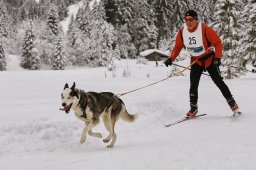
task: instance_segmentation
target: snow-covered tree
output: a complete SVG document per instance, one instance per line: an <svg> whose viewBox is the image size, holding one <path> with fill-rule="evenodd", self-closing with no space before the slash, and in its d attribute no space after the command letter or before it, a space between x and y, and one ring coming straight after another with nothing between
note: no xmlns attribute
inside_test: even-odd
<svg viewBox="0 0 256 170"><path fill-rule="evenodd" d="M212 18L214 11L214 5L215 7L213 0L207 0L209 1L201 0L193 0L191 5L194 7L189 9L194 9L198 14L199 20L207 24L211 23L213 18Z"/></svg>
<svg viewBox="0 0 256 170"><path fill-rule="evenodd" d="M129 28L131 32L132 36L132 40L137 50L137 54L142 51L150 48L149 45L151 45L155 44L155 47L152 48L156 48L156 35L157 32L155 24L155 20L154 16L152 19L153 13L152 15L153 11L154 10L150 9L150 5L147 2L143 1L138 1L134 4L136 11L133 18ZM152 41L152 39L150 40L151 37L155 37L155 40ZM152 33L155 33L155 35L153 36Z"/></svg>
<svg viewBox="0 0 256 170"><path fill-rule="evenodd" d="M56 6L54 5L50 5L49 11L48 12L47 23L52 32L55 36L57 36L59 32L59 21L58 10Z"/></svg>
<svg viewBox="0 0 256 170"><path fill-rule="evenodd" d="M128 24L128 26L130 22L134 16L135 11L134 4L136 0L117 0L116 4L117 6L117 14L119 17L117 23L118 21L118 26L121 25Z"/></svg>
<svg viewBox="0 0 256 170"><path fill-rule="evenodd" d="M0 0L0 7L1 5L0 10L0 38L5 37L9 36L8 35L8 29L10 28L9 23L9 17L6 5L5 4L2 0Z"/></svg>
<svg viewBox="0 0 256 170"><path fill-rule="evenodd" d="M241 26L238 21L241 9L241 5L239 1L235 0L218 0L217 3L214 14L214 18L216 18L215 22L213 22L213 26L214 28L220 36L222 40L223 46L223 64L228 66L227 69L228 70L224 73L227 73L226 78L230 79L238 76L236 72L232 71L229 66L232 65L237 65L241 62L241 58L240 57L235 51L239 44L240 34L240 32L242 32Z"/></svg>
<svg viewBox="0 0 256 170"><path fill-rule="evenodd" d="M53 55L53 59L52 64L53 62L52 69L55 70L64 70L66 65L67 65L66 58L63 46L62 38L60 37L59 37L56 44L55 50L55 54Z"/></svg>
<svg viewBox="0 0 256 170"><path fill-rule="evenodd" d="M254 0L249 0L244 8L243 12L241 16L240 23L241 21L244 27L243 31L241 33L242 35L240 40L240 44L237 49L239 55L243 58L244 62L243 61L240 65L240 67L244 67L246 63L252 63L252 65L256 67L256 1Z"/></svg>
<svg viewBox="0 0 256 170"><path fill-rule="evenodd" d="M118 9L117 2L119 0L102 0L103 3L105 8L106 16L106 20L107 22L112 24L112 25L116 26L118 22L121 19L119 19L120 17L118 13Z"/></svg>
<svg viewBox="0 0 256 170"><path fill-rule="evenodd" d="M75 21L74 22L74 17L72 14L71 19L69 25L69 27L67 31L68 46L73 47L76 45L77 36L76 33L77 25Z"/></svg>
<svg viewBox="0 0 256 170"><path fill-rule="evenodd" d="M0 43L0 71L2 71L6 70L6 61L4 51L2 46Z"/></svg>
<svg viewBox="0 0 256 170"><path fill-rule="evenodd" d="M128 31L128 27L126 23L125 25L121 26L117 31L117 38L118 38L117 42L119 46L120 52L120 57L123 58L135 58L136 49L134 45L131 41L131 37Z"/></svg>
<svg viewBox="0 0 256 170"><path fill-rule="evenodd" d="M56 5L58 8L58 12L59 20L63 20L66 16L67 18L68 12L68 7L67 9L68 6L65 2L65 0L58 0L56 1Z"/></svg>
<svg viewBox="0 0 256 170"><path fill-rule="evenodd" d="M89 1L85 2L81 8L80 7L76 16L76 22L78 27L82 32L85 36L89 36L90 28L90 14L91 16L90 12L91 12Z"/></svg>
<svg viewBox="0 0 256 170"><path fill-rule="evenodd" d="M36 70L40 69L40 59L38 55L37 50L34 45L34 41L35 37L33 33L32 26L32 22L30 22L30 23L24 37L22 49L21 62L20 64L23 68L31 70Z"/></svg>
<svg viewBox="0 0 256 170"><path fill-rule="evenodd" d="M113 47L117 40L115 31L113 25L106 22L105 18L106 18L104 5L101 1L98 5L95 2L91 13L90 28L90 30L89 37L85 37L84 41L86 45L86 54L87 52L86 60L90 62L87 63L94 66L105 66L112 62L113 58L114 49ZM89 38L89 41L85 41L86 38Z"/></svg>
<svg viewBox="0 0 256 170"><path fill-rule="evenodd" d="M54 35L49 27L46 22L46 21L45 21L38 20L34 21L34 30L36 37L35 42L35 46L38 50L39 55L42 63L49 65L52 65L52 57L54 53L57 36Z"/></svg>
<svg viewBox="0 0 256 170"><path fill-rule="evenodd" d="M168 33L171 31L172 27L172 22L173 13L172 2L167 0L154 0L153 2L153 6L155 11L156 21L155 21L157 29L154 30L157 30L157 42L156 46L158 49L160 44L161 39L166 38L171 35Z"/></svg>
<svg viewBox="0 0 256 170"><path fill-rule="evenodd" d="M14 19L12 18L15 16L11 16L10 13L11 13L8 9L5 1L4 3L3 0L0 0L0 44L2 44L3 48L4 48L6 53L10 53L12 51L11 47L12 48L15 31L15 27L16 28L13 22Z"/></svg>
<svg viewBox="0 0 256 170"><path fill-rule="evenodd" d="M172 2L173 10L173 18L172 18L174 30L175 29L182 27L184 23L184 15L187 10L188 10L188 5L187 7L188 3L184 0L175 0Z"/></svg>
<svg viewBox="0 0 256 170"><path fill-rule="evenodd" d="M72 3L74 2L70 2L67 0L39 0L38 7L38 12L41 19L47 19L48 14L47 13L49 9L50 9L52 5L56 7L57 11L57 14L59 18L57 19L62 20L66 17L67 17L68 13L68 6Z"/></svg>
<svg viewBox="0 0 256 170"><path fill-rule="evenodd" d="M87 60L83 60L87 57L86 56L87 43L90 39L88 37L88 40L84 34L83 36L82 29L81 31L78 27L78 24L74 19L72 15L71 20L69 26L69 28L66 35L66 50L65 50L67 54L69 62L74 65L79 64L87 64L88 62Z"/></svg>
<svg viewBox="0 0 256 170"><path fill-rule="evenodd" d="M49 65L53 65L52 60L53 62L52 58L54 54L56 42L57 41L59 36L62 36L63 33L61 28L59 24L59 20L57 8L55 5L49 2L44 2L44 5L50 9L47 9L46 17L45 19L41 21L39 20L35 26L36 27L36 31L38 36L35 42L39 50L39 54L41 59L43 63Z"/></svg>

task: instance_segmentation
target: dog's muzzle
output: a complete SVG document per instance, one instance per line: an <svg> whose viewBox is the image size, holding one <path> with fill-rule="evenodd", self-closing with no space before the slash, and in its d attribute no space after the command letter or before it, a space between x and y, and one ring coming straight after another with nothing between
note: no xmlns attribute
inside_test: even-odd
<svg viewBox="0 0 256 170"><path fill-rule="evenodd" d="M59 109L60 110L64 111L68 114L71 108L73 103L72 103L67 106L64 105L64 107Z"/></svg>

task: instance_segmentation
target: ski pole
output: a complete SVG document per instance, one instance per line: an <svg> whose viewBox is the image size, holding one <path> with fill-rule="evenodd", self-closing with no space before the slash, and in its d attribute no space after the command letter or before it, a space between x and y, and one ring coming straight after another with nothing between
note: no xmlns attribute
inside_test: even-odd
<svg viewBox="0 0 256 170"><path fill-rule="evenodd" d="M245 68L234 66L231 65L230 67L237 68L237 69L241 69L245 70L249 72L256 73L256 70L255 69L249 70Z"/></svg>
<svg viewBox="0 0 256 170"><path fill-rule="evenodd" d="M186 67L173 63L172 64L174 65L182 68L186 68ZM203 73L201 73L207 76L211 76L209 74ZM188 70L191 70L189 67Z"/></svg>

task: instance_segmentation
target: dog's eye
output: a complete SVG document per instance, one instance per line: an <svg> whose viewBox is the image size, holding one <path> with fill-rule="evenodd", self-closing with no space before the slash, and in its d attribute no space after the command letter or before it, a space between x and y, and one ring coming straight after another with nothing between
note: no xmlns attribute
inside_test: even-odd
<svg viewBox="0 0 256 170"><path fill-rule="evenodd" d="M74 98L70 96L66 99L71 99Z"/></svg>
<svg viewBox="0 0 256 170"><path fill-rule="evenodd" d="M61 99L64 99L64 97L62 93L61 95Z"/></svg>

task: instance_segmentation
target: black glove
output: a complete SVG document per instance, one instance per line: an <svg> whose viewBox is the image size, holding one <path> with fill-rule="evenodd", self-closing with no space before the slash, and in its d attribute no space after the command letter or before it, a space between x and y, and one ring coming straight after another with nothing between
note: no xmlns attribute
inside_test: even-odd
<svg viewBox="0 0 256 170"><path fill-rule="evenodd" d="M172 63L172 61L169 57L166 61L165 59L164 65L165 64L167 68L170 64L171 67Z"/></svg>
<svg viewBox="0 0 256 170"><path fill-rule="evenodd" d="M221 62L219 58L215 58L213 61L213 64L216 66L220 66L221 64Z"/></svg>

